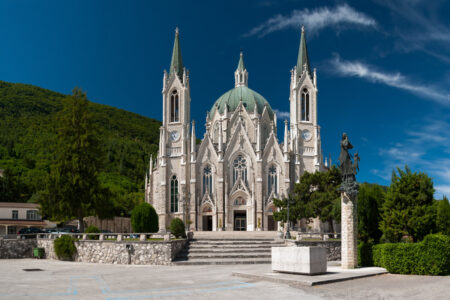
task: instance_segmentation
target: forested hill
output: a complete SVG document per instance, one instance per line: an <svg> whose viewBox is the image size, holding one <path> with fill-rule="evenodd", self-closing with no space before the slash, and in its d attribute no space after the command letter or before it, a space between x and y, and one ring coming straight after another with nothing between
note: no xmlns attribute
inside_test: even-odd
<svg viewBox="0 0 450 300"><path fill-rule="evenodd" d="M33 201L36 192L40 190L49 172L52 159L52 146L56 141L57 113L62 110L66 101L66 95L30 85L11 83L0 81L0 169L5 169L7 174L2 180L2 193L0 201ZM122 213L130 208L137 199L143 198L144 178L150 154L155 155L158 148L160 122L134 113L108 106L91 102L90 108L98 125L104 149L106 154L105 167L101 175L101 181L113 191L117 207Z"/></svg>

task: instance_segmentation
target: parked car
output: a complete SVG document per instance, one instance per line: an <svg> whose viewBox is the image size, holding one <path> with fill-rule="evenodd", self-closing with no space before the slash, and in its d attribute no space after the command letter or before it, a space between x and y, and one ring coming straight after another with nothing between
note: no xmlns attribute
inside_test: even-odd
<svg viewBox="0 0 450 300"><path fill-rule="evenodd" d="M40 228L34 227L30 227L28 228L23 228L19 230L17 234L23 239L30 238L36 238L37 234L40 233L45 233L45 231Z"/></svg>

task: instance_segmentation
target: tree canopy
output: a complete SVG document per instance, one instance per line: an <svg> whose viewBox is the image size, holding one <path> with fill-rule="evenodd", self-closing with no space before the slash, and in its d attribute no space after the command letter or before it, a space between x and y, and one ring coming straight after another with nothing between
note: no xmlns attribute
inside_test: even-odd
<svg viewBox="0 0 450 300"><path fill-rule="evenodd" d="M341 183L341 175L339 170L335 165L325 172L317 172L313 173L305 172L301 178L300 183L295 184L294 190L289 197L292 199L290 207L289 216L290 221L295 221L304 218L308 219L311 218L319 217L321 221L329 222L332 232L332 220L340 220L340 193L338 189ZM285 200L274 199L274 205L280 209L274 213L274 219L278 221L286 221L287 217L286 204Z"/></svg>
<svg viewBox="0 0 450 300"><path fill-rule="evenodd" d="M0 195L4 196L0 201L17 202L37 201L42 193L42 183L48 180L52 163L55 158L55 147L57 143L58 123L58 116L70 100L67 96L62 94L30 85L11 83L0 81L0 169L5 169L5 176L0 179ZM159 121L105 105L89 102L88 110L92 115L92 119L97 128L97 134L100 140L100 147L105 154L103 158L103 168L98 175L101 185L109 188L113 202L114 214L118 216L129 216L138 199L144 199L143 193L145 173L147 169L150 155L157 152L159 140Z"/></svg>
<svg viewBox="0 0 450 300"><path fill-rule="evenodd" d="M390 242L400 242L403 236L409 236L415 241L421 241L427 234L432 233L435 228L435 223L436 213L433 196L434 191L432 179L424 173L412 172L406 165L404 170L397 168L398 174L393 170L391 182L386 194L385 201L382 208L382 219L380 223L380 228L383 234L383 239Z"/></svg>

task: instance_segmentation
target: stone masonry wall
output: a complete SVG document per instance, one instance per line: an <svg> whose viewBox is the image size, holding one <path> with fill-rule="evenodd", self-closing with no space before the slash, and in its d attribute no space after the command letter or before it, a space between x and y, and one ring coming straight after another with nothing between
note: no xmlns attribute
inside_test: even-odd
<svg viewBox="0 0 450 300"><path fill-rule="evenodd" d="M163 265L170 265L178 252L184 248L186 244L186 240L161 241L110 241L86 240L75 241L77 253L73 261L82 262L116 264ZM53 246L54 239L38 239L38 247L45 248L46 258L53 259L57 259ZM131 246L128 252L127 245Z"/></svg>
<svg viewBox="0 0 450 300"><path fill-rule="evenodd" d="M37 247L36 239L27 239L23 240L19 239L0 239L0 259L10 259L25 258L29 258L33 257L33 248Z"/></svg>
<svg viewBox="0 0 450 300"><path fill-rule="evenodd" d="M336 261L341 260L341 242L339 241L302 241L286 240L286 242L287 246L308 247L314 246L325 247L327 250L327 261Z"/></svg>

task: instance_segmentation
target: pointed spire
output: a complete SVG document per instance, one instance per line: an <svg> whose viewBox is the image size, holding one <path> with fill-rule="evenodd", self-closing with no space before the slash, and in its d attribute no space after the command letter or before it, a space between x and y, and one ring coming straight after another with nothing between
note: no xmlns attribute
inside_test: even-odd
<svg viewBox="0 0 450 300"><path fill-rule="evenodd" d="M245 69L245 67L243 59L243 53L241 50L240 55L240 57L237 69L237 71L244 71Z"/></svg>
<svg viewBox="0 0 450 300"><path fill-rule="evenodd" d="M179 43L179 30L177 26L175 32L175 37L172 56L170 70L169 77L173 74L177 74L180 80L183 80L183 75L184 69L182 61L181 51Z"/></svg>
<svg viewBox="0 0 450 300"><path fill-rule="evenodd" d="M240 57L237 68L235 72L235 87L244 86L248 86L248 73L245 67L243 59L243 53L241 50L240 55Z"/></svg>
<svg viewBox="0 0 450 300"><path fill-rule="evenodd" d="M304 70L305 64L306 66L306 71L311 74L309 59L307 50L305 33L304 26L302 26L302 29L300 43L298 55L298 58L296 67L297 75L300 76Z"/></svg>

